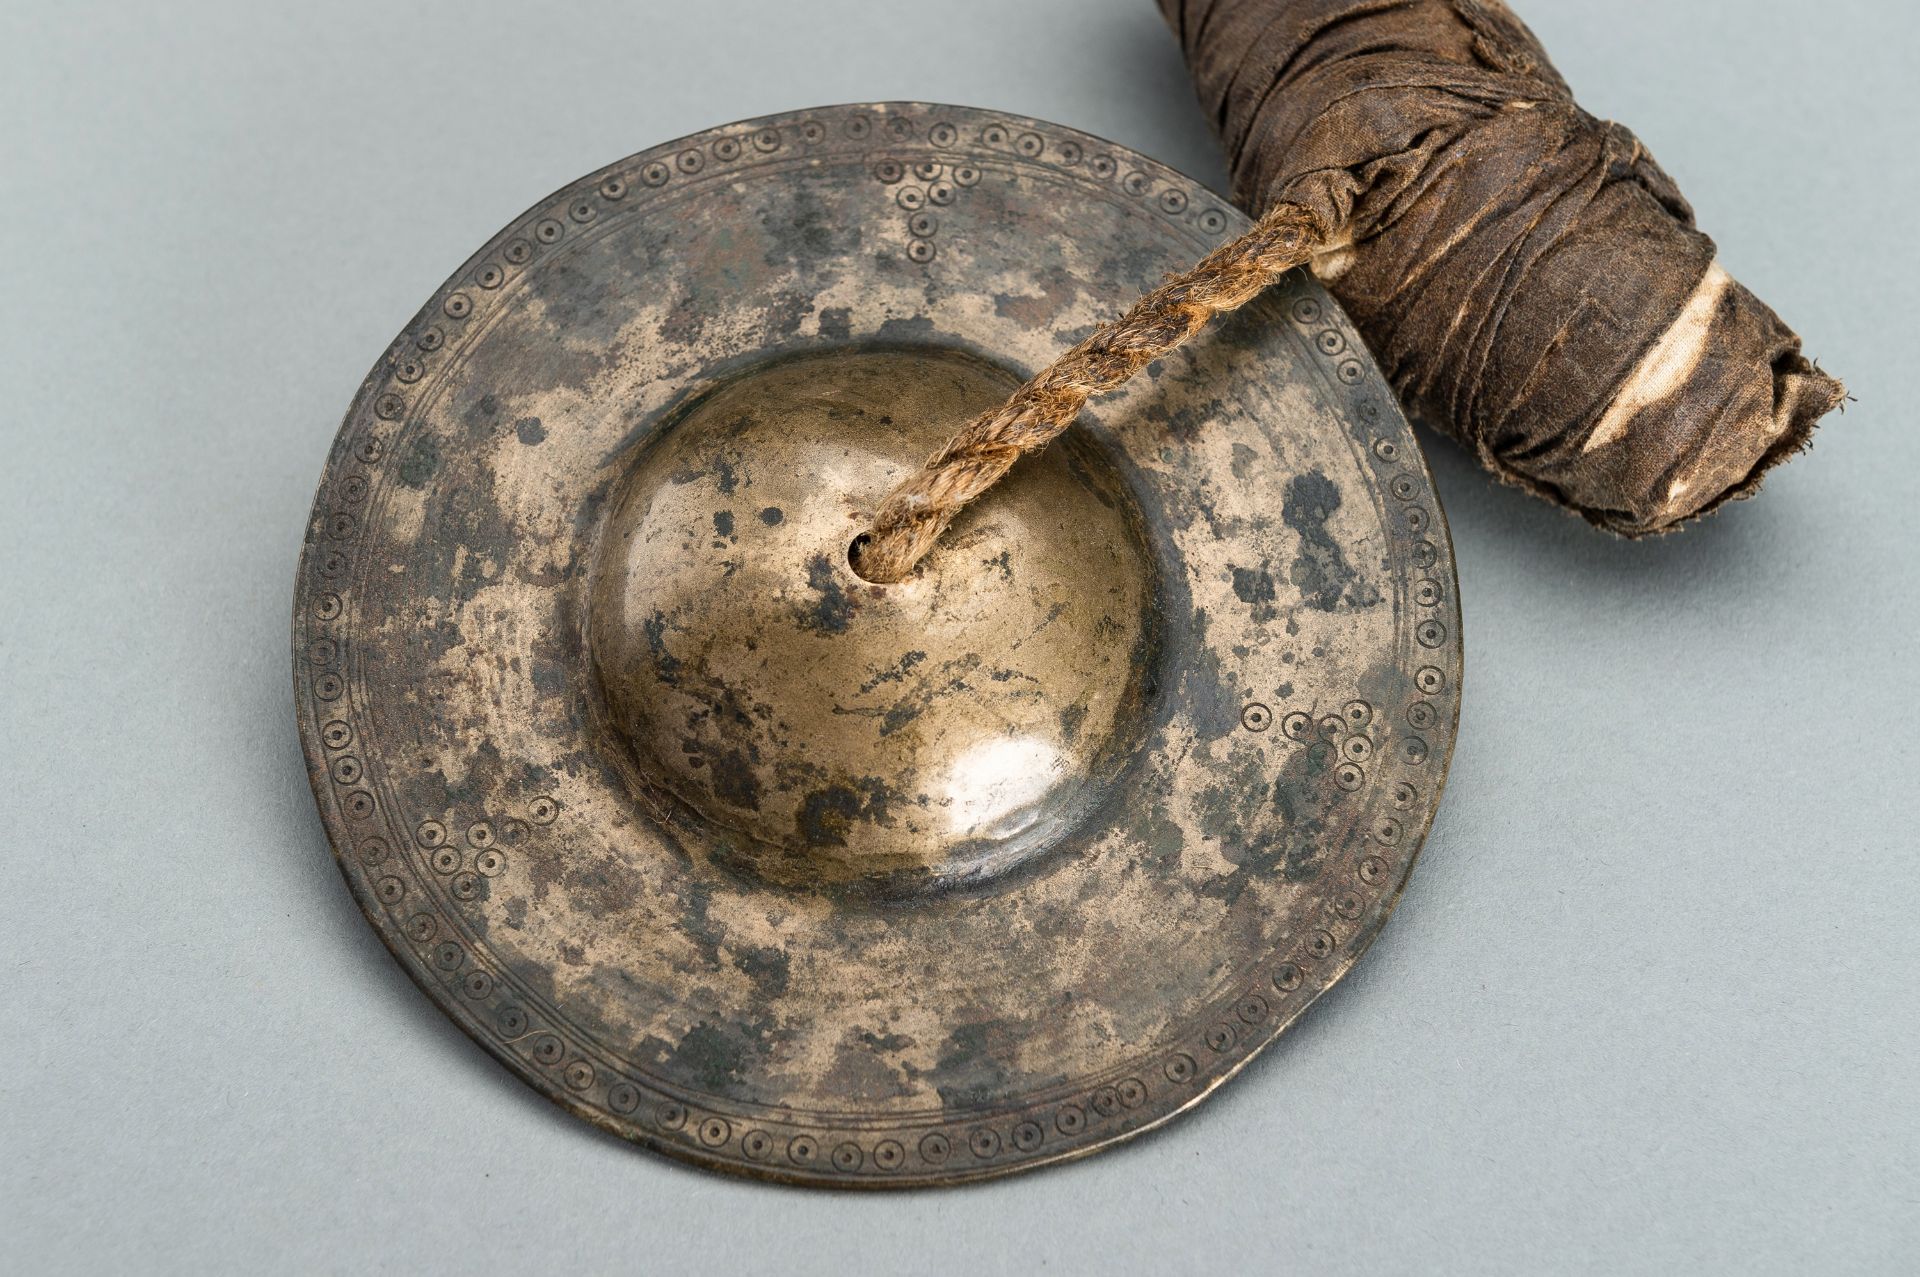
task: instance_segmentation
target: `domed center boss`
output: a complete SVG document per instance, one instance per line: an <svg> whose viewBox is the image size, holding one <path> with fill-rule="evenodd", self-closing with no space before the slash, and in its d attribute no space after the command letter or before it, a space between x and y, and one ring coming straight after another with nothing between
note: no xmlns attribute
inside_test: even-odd
<svg viewBox="0 0 1920 1277"><path fill-rule="evenodd" d="M1046 849L1103 795L1143 730L1157 625L1152 562L1135 496L1101 453L1074 438L1020 470L908 580L882 589L859 578L848 563L849 528L874 496L926 452L941 430L1003 399L1015 383L1007 372L958 351L879 349L796 356L714 389L683 412L622 481L596 547L586 644L607 717L640 783L657 783L730 835L714 842L728 865L779 882L913 892L986 877Z"/></svg>

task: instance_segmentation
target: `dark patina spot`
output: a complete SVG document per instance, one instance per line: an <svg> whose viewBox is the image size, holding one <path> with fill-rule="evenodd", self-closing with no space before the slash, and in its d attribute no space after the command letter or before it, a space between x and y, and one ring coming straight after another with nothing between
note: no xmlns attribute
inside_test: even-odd
<svg viewBox="0 0 1920 1277"><path fill-rule="evenodd" d="M951 1108L969 1107L989 1102L1006 1093L1010 1077L999 1057L1001 1049L1008 1045L1008 1035L999 1021L959 1026L948 1038L935 1068L936 1089L944 1105Z"/></svg>
<svg viewBox="0 0 1920 1277"><path fill-rule="evenodd" d="M1282 520L1298 534L1301 545L1288 575L1308 606L1328 613L1336 609L1357 577L1327 524L1343 502L1338 485L1317 470L1295 476L1287 485L1282 508Z"/></svg>
<svg viewBox="0 0 1920 1277"><path fill-rule="evenodd" d="M656 611L643 622L643 632L660 678L670 686L674 684L682 663L666 649L665 639L668 621L662 612Z"/></svg>
<svg viewBox="0 0 1920 1277"><path fill-rule="evenodd" d="M926 707L922 704L909 702L900 702L891 707L882 715L880 733L882 737L889 736L920 716Z"/></svg>
<svg viewBox="0 0 1920 1277"><path fill-rule="evenodd" d="M852 612L852 603L841 585L833 563L823 552L813 556L808 565L809 585L819 596L818 600L803 613L802 622L807 628L823 634L843 633L848 627Z"/></svg>
<svg viewBox="0 0 1920 1277"><path fill-rule="evenodd" d="M747 810L757 810L760 800L759 786L751 761L738 749L708 757L714 792L723 800L734 806Z"/></svg>
<svg viewBox="0 0 1920 1277"><path fill-rule="evenodd" d="M1258 569L1235 566L1231 569L1234 593L1244 603L1252 605L1273 603L1277 596L1276 586L1267 565L1263 563Z"/></svg>
<svg viewBox="0 0 1920 1277"><path fill-rule="evenodd" d="M935 335L933 320L929 316L892 317L881 324L877 336L880 342L922 343L927 341Z"/></svg>
<svg viewBox="0 0 1920 1277"><path fill-rule="evenodd" d="M1237 847L1232 839L1223 840L1222 853L1236 868L1201 887L1202 895L1233 903L1253 882L1278 877L1292 883L1310 882L1319 875L1328 827L1315 796L1333 764L1331 747L1322 741L1307 748L1292 751L1270 788L1270 807L1277 820L1254 822L1268 830Z"/></svg>
<svg viewBox="0 0 1920 1277"><path fill-rule="evenodd" d="M1174 438L1183 442L1190 442L1197 438L1208 421L1222 416L1224 412L1223 404L1217 397L1201 403L1186 401L1169 415L1166 425L1168 431Z"/></svg>
<svg viewBox="0 0 1920 1277"><path fill-rule="evenodd" d="M1252 462L1258 457L1255 451L1245 444L1237 442L1233 445L1230 465L1231 471L1236 479L1245 480Z"/></svg>
<svg viewBox="0 0 1920 1277"><path fill-rule="evenodd" d="M709 1024L701 1024L691 1029L673 1054L675 1073L684 1075L705 1089L725 1095L739 1082L752 1059L746 1044L719 1027Z"/></svg>
<svg viewBox="0 0 1920 1277"><path fill-rule="evenodd" d="M736 967L754 980L761 994L767 997L778 997L786 991L789 979L789 958L785 951L775 946L747 948L736 954L733 960Z"/></svg>
<svg viewBox="0 0 1920 1277"><path fill-rule="evenodd" d="M863 695L872 691L884 683L902 681L912 668L926 660L926 652L918 650L906 652L897 664L872 676L861 685L859 690Z"/></svg>
<svg viewBox="0 0 1920 1277"><path fill-rule="evenodd" d="M798 819L799 833L810 846L844 846L848 829L861 815L863 804L860 796L847 787L835 785L812 792L805 799Z"/></svg>
<svg viewBox="0 0 1920 1277"><path fill-rule="evenodd" d="M423 488L438 470L442 461L437 439L430 434L421 433L414 441L406 457L402 460L398 469L399 478L404 485L416 489Z"/></svg>

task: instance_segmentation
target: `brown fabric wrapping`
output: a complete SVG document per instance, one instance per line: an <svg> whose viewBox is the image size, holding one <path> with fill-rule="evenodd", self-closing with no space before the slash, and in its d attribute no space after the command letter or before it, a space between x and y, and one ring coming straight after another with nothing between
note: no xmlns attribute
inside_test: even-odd
<svg viewBox="0 0 1920 1277"><path fill-rule="evenodd" d="M1628 129L1584 113L1532 34L1499 0L1159 0L1230 158L1236 200L1256 214L1282 202L1302 205L1324 221L1330 244L1313 268L1351 314L1408 404L1474 451L1490 471L1628 537L1663 532L1756 489L1765 470L1804 447L1818 419L1844 399L1844 389L1801 356L1799 338L1751 293L1726 277L1680 192Z"/></svg>

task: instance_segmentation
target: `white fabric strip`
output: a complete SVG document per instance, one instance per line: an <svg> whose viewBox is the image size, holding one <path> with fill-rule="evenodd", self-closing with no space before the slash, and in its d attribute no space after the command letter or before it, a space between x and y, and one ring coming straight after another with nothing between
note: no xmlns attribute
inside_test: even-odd
<svg viewBox="0 0 1920 1277"><path fill-rule="evenodd" d="M1624 433L1630 421L1645 408L1672 395L1684 385L1704 355L1715 315L1733 280L1717 260L1712 263L1679 315L1655 345L1645 354L1630 378L1625 382L1582 448L1587 453L1613 442Z"/></svg>

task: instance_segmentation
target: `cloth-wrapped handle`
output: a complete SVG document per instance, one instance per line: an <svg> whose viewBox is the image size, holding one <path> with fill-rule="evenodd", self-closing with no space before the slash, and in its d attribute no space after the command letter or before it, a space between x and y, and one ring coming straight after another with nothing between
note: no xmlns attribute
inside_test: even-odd
<svg viewBox="0 0 1920 1277"><path fill-rule="evenodd" d="M1283 204L1309 208L1330 231L1313 268L1352 316L1405 401L1474 452L1489 470L1626 537L1664 532L1756 489L1768 468L1805 447L1818 420L1845 398L1842 386L1803 357L1799 339L1765 304L1726 274L1678 189L1629 129L1582 111L1536 38L1499 0L1158 0L1183 47L1202 102L1228 151L1236 199L1255 214Z"/></svg>

